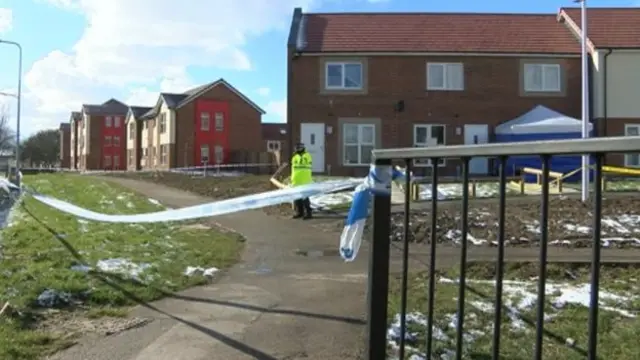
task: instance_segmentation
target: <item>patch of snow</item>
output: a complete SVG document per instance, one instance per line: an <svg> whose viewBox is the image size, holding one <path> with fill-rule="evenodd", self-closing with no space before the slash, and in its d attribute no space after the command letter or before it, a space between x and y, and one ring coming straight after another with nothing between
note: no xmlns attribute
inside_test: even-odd
<svg viewBox="0 0 640 360"><path fill-rule="evenodd" d="M530 281L504 280L503 283L505 315L509 320L512 331L524 331L527 327L520 314L525 311L530 311L535 307L537 299L537 283ZM547 283L545 291L555 312L548 311L545 315L545 321L551 321L561 311L569 305L588 307L590 303L590 284ZM426 355L419 350L417 341L421 335L416 329L426 330L427 318L424 314L417 312L406 313L405 351L409 355L409 359L426 359ZM442 350L440 354L433 354L436 359L453 359L455 355L453 339L447 335L446 330L455 331L457 323L457 313L437 317L433 323L433 340L443 342L451 348ZM623 309L624 305L632 306L632 302L640 297L635 295L615 293L601 289L599 294L600 302L600 310L614 312L624 317L635 318L636 313ZM470 325L465 326L464 342L467 347L480 337L492 332L494 323L484 324L482 329L474 328L473 323L479 318L475 312L468 312L466 322ZM398 350L401 333L401 314L396 314L387 332L387 340L391 349ZM485 314L494 312L494 303L490 301L474 300L468 303L476 310ZM467 283L495 286L495 280L478 280L468 279ZM455 284L459 281L442 277L439 282L445 284ZM567 342L573 342L568 337ZM617 304L616 308L610 304Z"/></svg>
<svg viewBox="0 0 640 360"><path fill-rule="evenodd" d="M88 230L88 226L89 222L87 220L83 219L77 219L78 225L79 223L80 232L86 233L90 230Z"/></svg>
<svg viewBox="0 0 640 360"><path fill-rule="evenodd" d="M158 206L162 206L162 204L157 200L152 198L148 198L148 201L153 204Z"/></svg>
<svg viewBox="0 0 640 360"><path fill-rule="evenodd" d="M210 277L214 276L218 271L219 273L219 269L214 267L208 268L196 267L188 266L183 274L187 276L202 275L206 277Z"/></svg>
<svg viewBox="0 0 640 360"><path fill-rule="evenodd" d="M99 260L96 264L95 269L103 272L108 273L121 274L134 279L140 279L140 275L145 271L151 267L151 264L141 263L142 264L137 264L127 259L118 258ZM75 271L87 272L92 270L95 268L85 265L74 265L71 269Z"/></svg>
<svg viewBox="0 0 640 360"><path fill-rule="evenodd" d="M535 305L537 298L537 283L529 281L503 280L503 287L504 295L506 299L505 304L509 310L509 313L516 314L531 309ZM547 283L545 289L545 294L549 295L549 301L553 304L556 309L560 309L569 304L588 307L590 303L590 284ZM603 311L611 311L627 317L635 317L636 315L626 310L611 307L605 305L613 301L618 304L630 303L638 297L633 295L621 295L601 289L599 293L600 307ZM468 283L488 285L495 286L495 280L467 280ZM442 283L457 283L457 280L442 278L438 281ZM487 304L493 309L492 303ZM517 298L517 303L513 300Z"/></svg>
<svg viewBox="0 0 640 360"><path fill-rule="evenodd" d="M69 293L50 289L46 289L38 296L36 300L37 304L41 307L48 308L57 307L67 305L71 302L73 296Z"/></svg>

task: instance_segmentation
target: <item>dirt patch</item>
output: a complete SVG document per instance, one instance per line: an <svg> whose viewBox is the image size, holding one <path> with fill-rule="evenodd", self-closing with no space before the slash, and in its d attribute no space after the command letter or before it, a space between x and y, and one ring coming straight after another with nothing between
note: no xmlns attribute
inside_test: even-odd
<svg viewBox="0 0 640 360"><path fill-rule="evenodd" d="M551 245L572 247L591 247L591 242L593 219L592 213L593 207L576 199L555 198L550 200L548 227L549 241ZM602 231L603 247L640 247L640 198L626 197L627 198L604 199L602 210ZM505 234L507 246L537 246L540 238L540 202L520 202L517 206L508 207L505 222ZM484 203L480 205L470 205L469 220L468 241L475 245L495 245L498 233L498 201L494 203ZM448 207L438 211L436 241L440 243L459 244L462 237L461 227L462 212L458 209ZM430 211L415 211L410 214L410 242L431 243L431 230ZM392 240L402 242L404 230L403 214L393 214L392 219Z"/></svg>

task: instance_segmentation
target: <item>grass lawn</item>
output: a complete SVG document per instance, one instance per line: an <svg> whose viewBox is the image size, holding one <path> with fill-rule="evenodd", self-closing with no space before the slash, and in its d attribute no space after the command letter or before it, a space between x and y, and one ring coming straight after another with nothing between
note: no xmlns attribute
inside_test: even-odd
<svg viewBox="0 0 640 360"><path fill-rule="evenodd" d="M242 246L242 238L236 234L193 223L123 224L94 223L63 214L26 196L22 206L16 205L10 224L1 233L0 290L0 302L11 302L11 316L0 317L0 359L33 359L67 345L76 337L87 330L73 325L78 323L77 318L90 319L118 318L126 316L130 307L138 302L155 300L175 291L209 282L217 269L227 268L238 260ZM155 201L138 195L126 189L90 177L67 174L43 174L25 177L24 183L42 193L49 194L97 212L128 214L157 211L164 208Z"/></svg>
<svg viewBox="0 0 640 360"><path fill-rule="evenodd" d="M543 359L585 359L588 335L589 271L588 267L550 264L548 268L549 279L547 284L545 334ZM603 359L630 360L640 359L640 320L634 317L640 306L640 296L637 281L640 277L640 268L622 267L603 267L600 298L599 333L598 353ZM534 278L537 274L537 264L508 264L505 277L503 305L504 304L501 341L501 358L510 360L531 359L535 342L535 331L537 283ZM465 331L465 359L491 359L493 327L493 307L495 295L493 277L494 264L470 264L468 271L464 327ZM457 270L445 270L438 274L436 285L434 335L434 357L453 358L455 350L455 326L458 293ZM412 347L408 354L424 355L426 324L427 292L428 276L423 273L410 275L408 303L408 344ZM400 287L401 279L392 278L389 310L390 318L390 351L394 352L399 336Z"/></svg>

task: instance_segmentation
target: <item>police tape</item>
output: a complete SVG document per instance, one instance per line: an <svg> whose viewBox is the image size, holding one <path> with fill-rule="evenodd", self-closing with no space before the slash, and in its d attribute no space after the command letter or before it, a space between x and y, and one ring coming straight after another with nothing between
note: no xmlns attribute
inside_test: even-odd
<svg viewBox="0 0 640 360"><path fill-rule="evenodd" d="M83 219L100 222L115 223L150 223L191 220L207 217L212 217L287 203L298 199L307 198L317 195L347 190L357 186L339 243L339 251L342 258L348 262L355 260L361 245L372 196L391 196L391 183L405 177L401 169L388 166L377 166L371 165L368 176L364 179L350 179L317 183L255 194L193 206L156 212L130 215L114 215L95 212L56 198L29 190L25 187L20 188L6 179L0 179L0 187L10 194L12 190L18 190L23 194L29 194L36 200L60 211Z"/></svg>
<svg viewBox="0 0 640 360"><path fill-rule="evenodd" d="M355 260L361 245L368 216L371 200L373 196L391 196L391 185L393 181L399 181L404 178L405 174L399 167L392 168L391 166L379 166L371 165L370 170L368 175L362 183L356 187L351 207L347 217L343 231L340 237L339 253L345 261L350 262Z"/></svg>
<svg viewBox="0 0 640 360"><path fill-rule="evenodd" d="M321 183L317 183L291 188L277 190L255 194L188 207L149 213L126 215L114 215L95 212L56 198L30 191L31 196L36 200L60 211L87 220L112 223L150 223L189 220L217 216L287 203L299 199L306 198L316 195L349 189L354 186L354 180L342 180Z"/></svg>

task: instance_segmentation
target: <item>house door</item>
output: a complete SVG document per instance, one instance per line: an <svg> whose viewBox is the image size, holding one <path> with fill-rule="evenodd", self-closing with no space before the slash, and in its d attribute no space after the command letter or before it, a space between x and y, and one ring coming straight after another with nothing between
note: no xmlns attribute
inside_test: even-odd
<svg viewBox="0 0 640 360"><path fill-rule="evenodd" d="M468 124L464 126L464 144L483 144L488 143L489 137L488 130L489 128L487 124ZM475 157L470 160L469 167L469 172L472 174L478 174L487 175L489 168L488 158L484 157Z"/></svg>
<svg viewBox="0 0 640 360"><path fill-rule="evenodd" d="M302 143L304 143L307 151L312 157L313 161L312 172L325 172L325 154L324 150L325 138L325 124L321 123L301 123L301 133L300 138Z"/></svg>

